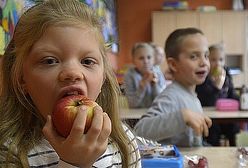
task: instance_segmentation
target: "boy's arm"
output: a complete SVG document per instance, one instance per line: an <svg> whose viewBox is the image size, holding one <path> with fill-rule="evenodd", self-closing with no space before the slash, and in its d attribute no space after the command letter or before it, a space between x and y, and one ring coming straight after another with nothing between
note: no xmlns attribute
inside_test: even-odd
<svg viewBox="0 0 248 168"><path fill-rule="evenodd" d="M152 105L152 107L148 110L147 114L144 115L136 125L134 129L138 136L141 136L148 139L158 140L157 141L171 137L178 134L182 132L186 129L186 125L183 118L182 114L179 109L178 105L176 105L176 101L172 99L167 95L163 95L161 94Z"/></svg>
<svg viewBox="0 0 248 168"><path fill-rule="evenodd" d="M161 140L166 139L184 132L188 125L190 127L196 132L197 135L203 135L208 136L208 129L212 124L211 119L202 113L198 113L187 109L182 109L175 98L173 100L173 95L167 95L162 92L157 99L153 102L152 106L148 111L139 121L136 125L134 129L138 136L141 136L148 139L152 139L157 141Z"/></svg>
<svg viewBox="0 0 248 168"><path fill-rule="evenodd" d="M202 113L196 113L188 109L183 109L181 110L183 117L183 118L186 124L193 129L196 134L196 135L200 136L203 135L207 137L209 134L209 127L211 127L212 123L211 119L209 117Z"/></svg>

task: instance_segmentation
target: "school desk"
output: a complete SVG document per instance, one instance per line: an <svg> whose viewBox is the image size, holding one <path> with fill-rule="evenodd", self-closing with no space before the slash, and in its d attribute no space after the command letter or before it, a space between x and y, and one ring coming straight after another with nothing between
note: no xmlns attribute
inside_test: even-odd
<svg viewBox="0 0 248 168"><path fill-rule="evenodd" d="M193 148L179 148L179 152L180 151L182 155L190 156L197 155L205 156L207 159L209 168L239 168L239 156L237 151L237 147L197 147Z"/></svg>
<svg viewBox="0 0 248 168"><path fill-rule="evenodd" d="M212 119L214 120L225 121L248 121L248 110L246 111L219 111L215 110L215 107L206 107L208 108L203 108L204 113ZM129 108L122 108L120 111L120 115L122 119L131 120L137 120L141 118L141 116L147 112L147 109L145 108L137 108L133 109Z"/></svg>

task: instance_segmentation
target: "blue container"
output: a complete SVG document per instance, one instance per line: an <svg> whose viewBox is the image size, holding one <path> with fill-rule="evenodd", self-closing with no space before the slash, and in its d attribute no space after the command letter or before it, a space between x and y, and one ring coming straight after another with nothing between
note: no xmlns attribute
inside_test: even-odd
<svg viewBox="0 0 248 168"><path fill-rule="evenodd" d="M178 149L174 144L172 147L174 152L173 156L159 157L156 156L148 158L144 157L143 156L141 160L142 164L142 168L183 168L183 157L180 153ZM167 146L164 146L164 148L167 148Z"/></svg>

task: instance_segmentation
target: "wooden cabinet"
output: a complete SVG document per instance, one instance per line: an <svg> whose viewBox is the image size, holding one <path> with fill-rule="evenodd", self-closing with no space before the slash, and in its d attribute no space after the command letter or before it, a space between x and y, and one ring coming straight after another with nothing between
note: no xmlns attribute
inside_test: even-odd
<svg viewBox="0 0 248 168"><path fill-rule="evenodd" d="M164 46L165 40L172 31L175 30L176 26L176 15L173 13L168 13L164 15L163 13L159 13L155 12L154 14L153 12L152 23L152 33L153 41L157 44L161 46Z"/></svg>
<svg viewBox="0 0 248 168"><path fill-rule="evenodd" d="M176 28L192 27L198 27L199 23L199 16L197 15L193 12L187 11L189 12L180 12L176 13Z"/></svg>
<svg viewBox="0 0 248 168"><path fill-rule="evenodd" d="M222 43L224 44L227 56L226 59L227 59L226 63L228 67L235 68L239 68L241 71L241 73L237 75L233 75L234 83L235 87L241 87L243 83L248 85L248 73L247 44L247 21L248 15L246 11L232 11L227 10L223 11L209 12L187 11L156 11L152 13L152 40L159 45L164 46L166 39L171 32L178 28L195 27L201 29L208 39L209 45L218 43Z"/></svg>
<svg viewBox="0 0 248 168"><path fill-rule="evenodd" d="M222 14L222 29L223 41L225 45L227 53L237 55L245 52L245 43L246 37L245 39L246 32L245 34L246 25L245 12L233 12L223 11Z"/></svg>
<svg viewBox="0 0 248 168"><path fill-rule="evenodd" d="M212 12L210 13L199 13L199 18L200 16L199 23L199 27L204 33L208 38L208 41L210 45L213 44L221 43L222 41L222 14L219 12Z"/></svg>

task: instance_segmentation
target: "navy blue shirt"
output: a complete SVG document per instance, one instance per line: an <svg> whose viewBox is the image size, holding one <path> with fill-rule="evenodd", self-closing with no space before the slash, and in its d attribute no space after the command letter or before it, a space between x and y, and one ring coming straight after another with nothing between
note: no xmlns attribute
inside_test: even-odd
<svg viewBox="0 0 248 168"><path fill-rule="evenodd" d="M239 100L239 97L236 92L233 85L232 78L227 68L225 68L226 71L226 75L224 83L222 88L220 89L217 88L214 84L209 75L207 77L203 84L197 86L196 88L196 92L198 97L200 101L202 106L215 106L217 99L222 98L230 98L234 99Z"/></svg>

